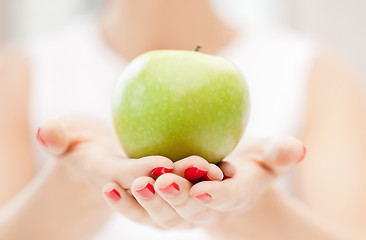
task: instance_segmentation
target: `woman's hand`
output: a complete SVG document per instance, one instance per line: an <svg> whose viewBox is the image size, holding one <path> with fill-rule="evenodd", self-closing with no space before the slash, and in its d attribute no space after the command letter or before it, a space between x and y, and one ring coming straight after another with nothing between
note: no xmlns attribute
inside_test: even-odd
<svg viewBox="0 0 366 240"><path fill-rule="evenodd" d="M123 189L118 181L107 184L104 188L105 193L115 192L120 198L105 198L112 208L133 220L157 226L164 229L175 228L190 228L196 226L216 226L226 218L236 216L244 213L254 205L256 201L271 184L273 180L287 173L289 169L305 157L305 149L302 143L295 139L286 137L279 139L268 139L248 140L242 144L223 162L218 166L208 163L200 157L191 157L175 162L173 173L164 174L155 180L150 177L140 177L133 181L131 188L132 197L127 191Z"/></svg>
<svg viewBox="0 0 366 240"><path fill-rule="evenodd" d="M36 175L22 191L4 207L0 221L0 239L28 239L30 235L34 239L91 239L102 227L110 215L111 211L100 194L101 189L106 183L114 180L120 182L125 188L129 188L135 179L142 176L151 176L151 170L156 176L166 171L172 171L174 165L169 159L152 157L136 160L127 158L119 144L112 128L90 117L72 115L47 121L41 127L37 134L37 139L43 147L55 160ZM93 187L89 187L87 183Z"/></svg>
<svg viewBox="0 0 366 240"><path fill-rule="evenodd" d="M70 115L47 121L39 129L37 133L37 139L44 149L55 158L57 163L65 165L77 175L81 176L89 183L98 187L98 189L110 181L116 181L125 188L130 188L133 181L137 178L143 176L158 176L166 172L171 172L173 168L173 162L166 158L160 157L149 157L138 159L129 159L124 153L112 128L101 122L90 117Z"/></svg>

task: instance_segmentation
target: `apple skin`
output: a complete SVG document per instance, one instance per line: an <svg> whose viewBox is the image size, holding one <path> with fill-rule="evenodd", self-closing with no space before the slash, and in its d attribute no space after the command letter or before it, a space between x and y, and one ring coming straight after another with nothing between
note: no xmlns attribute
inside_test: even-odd
<svg viewBox="0 0 366 240"><path fill-rule="evenodd" d="M193 155L199 156L211 163L218 163L233 150L241 138L248 122L250 104L248 88L243 75L236 66L224 58L193 51L171 50L157 50L142 54L133 60L126 68L120 77L114 93L112 103L113 119L117 135L124 150L130 158L139 158L154 155L164 156L174 161Z"/></svg>

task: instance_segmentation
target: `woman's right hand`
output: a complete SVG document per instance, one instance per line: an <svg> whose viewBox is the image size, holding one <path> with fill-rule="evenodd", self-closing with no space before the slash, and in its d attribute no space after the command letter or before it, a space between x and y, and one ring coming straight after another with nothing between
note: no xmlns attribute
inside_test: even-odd
<svg viewBox="0 0 366 240"><path fill-rule="evenodd" d="M67 166L77 175L81 176L88 182L100 189L106 183L112 181L119 182L123 188L128 189L136 178L143 176L148 176L157 177L164 173L173 171L173 162L167 158L159 156L155 156L136 159L131 159L126 156L120 144L112 127L94 118L80 115L69 115L46 121L37 131L37 139L43 149L53 156L57 164L61 164Z"/></svg>

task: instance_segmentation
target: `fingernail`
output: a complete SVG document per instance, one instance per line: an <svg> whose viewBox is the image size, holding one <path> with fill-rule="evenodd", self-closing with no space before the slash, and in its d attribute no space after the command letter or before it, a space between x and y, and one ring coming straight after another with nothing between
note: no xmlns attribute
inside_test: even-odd
<svg viewBox="0 0 366 240"><path fill-rule="evenodd" d="M208 172L207 170L203 170L199 169L196 167L190 167L186 169L184 173L184 177L188 180L192 182L196 181L197 180L207 174Z"/></svg>
<svg viewBox="0 0 366 240"><path fill-rule="evenodd" d="M148 183L146 186L138 190L136 190L136 192L141 198L146 199L151 199L155 194L155 190L152 184Z"/></svg>
<svg viewBox="0 0 366 240"><path fill-rule="evenodd" d="M172 168L158 167L156 168L155 168L151 171L151 175L157 177L158 177L164 174L165 173L170 173L174 170Z"/></svg>
<svg viewBox="0 0 366 240"><path fill-rule="evenodd" d="M180 189L178 184L174 182L172 183L166 187L164 188L160 188L159 190L165 194L171 196L175 196L179 194Z"/></svg>
<svg viewBox="0 0 366 240"><path fill-rule="evenodd" d="M199 201L206 202L210 201L212 198L212 196L210 194L206 193L201 195L196 196L192 196L195 198L199 200Z"/></svg>
<svg viewBox="0 0 366 240"><path fill-rule="evenodd" d="M304 145L303 147L303 153L299 160L298 159L297 164L303 161L306 155L307 151L306 147Z"/></svg>
<svg viewBox="0 0 366 240"><path fill-rule="evenodd" d="M36 135L36 138L40 144L46 147L48 146L45 142L41 137L40 134L40 130L42 129L38 128Z"/></svg>
<svg viewBox="0 0 366 240"><path fill-rule="evenodd" d="M198 182L199 180L199 182L202 181L216 181L209 176L208 175L208 174L204 175L203 177L199 178Z"/></svg>
<svg viewBox="0 0 366 240"><path fill-rule="evenodd" d="M112 189L112 190L108 192L104 192L105 195L111 200L115 202L119 201L121 198L119 193L116 189Z"/></svg>
<svg viewBox="0 0 366 240"><path fill-rule="evenodd" d="M233 177L225 174L224 175L224 179L232 178Z"/></svg>

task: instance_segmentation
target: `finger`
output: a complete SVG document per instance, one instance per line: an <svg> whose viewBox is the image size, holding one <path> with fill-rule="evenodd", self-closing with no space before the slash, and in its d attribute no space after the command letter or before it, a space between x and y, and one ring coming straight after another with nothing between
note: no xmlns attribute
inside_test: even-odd
<svg viewBox="0 0 366 240"><path fill-rule="evenodd" d="M95 183L104 185L109 181L116 181L120 183L123 188L130 188L133 180L140 176L149 175L157 177L164 173L173 171L173 162L167 158L156 156L137 159L130 159L125 157L122 149L112 129L105 126L105 124L93 118L84 116L73 116L64 116L49 120L43 124L38 132L37 137L38 141L44 146L44 150L61 161L68 164L75 170L80 171L95 180ZM102 157L108 157L108 159L99 159Z"/></svg>
<svg viewBox="0 0 366 240"><path fill-rule="evenodd" d="M244 161L254 161L265 170L275 176L279 176L284 174L294 165L305 157L306 150L303 144L298 139L291 137L281 137L279 138L268 138L248 140L247 142L241 144L236 151L236 154L229 155L225 160L230 162L238 169L244 166L242 163Z"/></svg>
<svg viewBox="0 0 366 240"><path fill-rule="evenodd" d="M118 141L115 133L111 127L107 127L106 124L92 117L80 115L66 115L48 120L41 125L37 132L36 137L40 144L44 147L46 151L53 155L61 155L78 143L88 141L92 139L95 141L104 142L104 141L108 142L109 148L118 149L118 155L124 155L123 151ZM111 141L112 139L116 141Z"/></svg>
<svg viewBox="0 0 366 240"><path fill-rule="evenodd" d="M202 181L221 181L224 177L224 175L221 169L215 164L210 163L209 165L209 169L207 174L197 180L198 181L192 182L194 183Z"/></svg>
<svg viewBox="0 0 366 240"><path fill-rule="evenodd" d="M201 178L207 175L208 177L209 178L205 180L222 180L223 176L222 172L217 166L213 164L209 164L206 160L198 156L192 156L185 158L174 163L174 168L173 173L183 177L192 182L196 182Z"/></svg>
<svg viewBox="0 0 366 240"><path fill-rule="evenodd" d="M250 207L256 198L258 198L274 179L286 173L299 159L303 158L304 152L304 148L301 142L293 138L285 138L269 141L257 147L257 151L253 154L248 151L247 154L235 162L237 172L233 178L225 180L221 182L202 182L193 186L190 194L204 205L220 211L229 211L237 209L244 209Z"/></svg>
<svg viewBox="0 0 366 240"><path fill-rule="evenodd" d="M248 158L252 160L269 173L273 173L274 177L278 177L287 173L295 164L299 162L305 157L306 153L306 149L302 142L296 138L290 137L283 137L279 138L275 138L268 140L266 144L263 145L262 149L262 153L255 155L248 154Z"/></svg>
<svg viewBox="0 0 366 240"><path fill-rule="evenodd" d="M45 151L51 154L52 155L60 155L66 151L69 147L71 142L71 138L67 134L63 125L56 119L52 120L50 120L42 124L40 128L37 131L36 137L41 146L43 146Z"/></svg>
<svg viewBox="0 0 366 240"><path fill-rule="evenodd" d="M250 208L255 200L260 194L261 190L253 188L258 184L252 184L249 186L238 188L236 183L232 179L228 179L221 182L217 181L213 182L201 182L192 187L190 194L192 198L196 200L197 203L201 205L219 212L243 211ZM263 185L259 187L263 188Z"/></svg>
<svg viewBox="0 0 366 240"><path fill-rule="evenodd" d="M221 219L222 213L220 213L211 209L201 205L190 196L190 190L192 185L189 181L182 177L174 174L165 174L157 179L155 183L155 188L158 193L178 214L182 218L186 220L195 224L201 225L209 224L220 219Z"/></svg>
<svg viewBox="0 0 366 240"><path fill-rule="evenodd" d="M222 162L218 165L221 170L223 173L225 179L234 177L235 173L236 173L236 169L235 167L232 163L225 161Z"/></svg>
<svg viewBox="0 0 366 240"><path fill-rule="evenodd" d="M129 193L118 185L118 184L114 182L110 182L103 187L103 195L105 200L112 209L113 210L118 212L123 215L130 220L144 224L155 225L151 218L147 213Z"/></svg>
<svg viewBox="0 0 366 240"><path fill-rule="evenodd" d="M229 158L233 155L242 155L243 153L247 153L247 152L260 154L263 153L263 146L265 146L270 143L274 141L276 138L270 137L245 137L240 140L240 141L237 146L232 153L229 154Z"/></svg>
<svg viewBox="0 0 366 240"><path fill-rule="evenodd" d="M180 229L184 229L192 227L192 225L184 221L175 211L171 206L162 199L159 195L155 193L154 184L155 181L151 178L147 177L140 177L134 181L131 187L131 191L135 198L146 211L155 223L162 228L167 229L176 228Z"/></svg>

